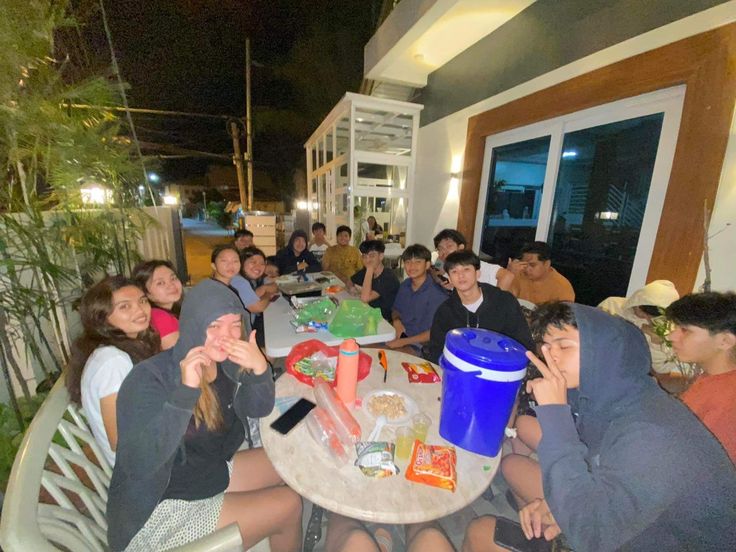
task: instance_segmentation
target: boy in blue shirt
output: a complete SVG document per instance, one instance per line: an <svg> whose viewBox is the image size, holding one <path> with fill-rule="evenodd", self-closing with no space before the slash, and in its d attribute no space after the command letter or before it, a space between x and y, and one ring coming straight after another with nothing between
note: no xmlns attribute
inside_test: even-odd
<svg viewBox="0 0 736 552"><path fill-rule="evenodd" d="M396 331L396 338L386 343L387 348L400 349L411 354L416 354L421 351L422 345L429 341L431 327L435 312L441 303L447 299L448 294L429 277L428 271L431 265L431 253L425 246L418 244L407 247L401 256L407 277L401 284L392 307L392 323Z"/></svg>

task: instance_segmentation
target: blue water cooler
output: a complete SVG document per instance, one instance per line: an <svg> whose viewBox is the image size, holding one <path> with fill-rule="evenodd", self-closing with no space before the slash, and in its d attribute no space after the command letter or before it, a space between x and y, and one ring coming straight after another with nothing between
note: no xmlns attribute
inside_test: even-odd
<svg viewBox="0 0 736 552"><path fill-rule="evenodd" d="M464 449L486 456L497 456L504 437L504 431L522 380L526 373L527 359L525 355L526 349L515 340L493 331L474 328L463 328L450 331L446 337L444 350L439 363L443 370L441 410L439 433L446 440Z"/></svg>

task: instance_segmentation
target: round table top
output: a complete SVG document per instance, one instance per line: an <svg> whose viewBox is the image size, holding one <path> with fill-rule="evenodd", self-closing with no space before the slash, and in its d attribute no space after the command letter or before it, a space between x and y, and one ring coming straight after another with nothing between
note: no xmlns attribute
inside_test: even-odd
<svg viewBox="0 0 736 552"><path fill-rule="evenodd" d="M284 436L271 429L270 424L281 414L275 409L270 415L260 420L261 439L266 452L280 476L296 492L329 511L365 521L398 524L430 521L456 512L475 500L488 487L499 465L500 456L492 457L481 456L457 447L457 487L454 492L406 480L405 473L408 460L396 460L400 474L380 479L366 476L353 464L356 458L355 449L350 450L349 461L339 468L326 451L310 435L304 422L299 423L288 435ZM370 375L358 384L357 396L361 398L373 390L384 389L398 390L412 398L420 411L428 415L432 421L426 442L430 444L451 445L439 435L441 383L409 383L401 362L420 362L417 357L387 349L388 373L387 382L383 384L383 370L377 359L378 349L362 348L373 359ZM313 389L285 373L276 382L276 397L303 397L314 401ZM374 418L360 407L351 411L361 426L364 440L375 426ZM378 440L393 441L393 427L386 425ZM442 371L435 365L439 375Z"/></svg>

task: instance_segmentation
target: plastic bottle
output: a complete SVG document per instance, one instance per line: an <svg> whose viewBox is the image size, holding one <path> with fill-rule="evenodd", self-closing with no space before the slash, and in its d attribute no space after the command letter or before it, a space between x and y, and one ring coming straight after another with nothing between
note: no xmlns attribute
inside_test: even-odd
<svg viewBox="0 0 736 552"><path fill-rule="evenodd" d="M336 390L338 396L346 406L350 407L354 404L356 393L358 372L359 352L359 347L357 343L354 339L347 339L340 345L336 373Z"/></svg>
<svg viewBox="0 0 736 552"><path fill-rule="evenodd" d="M316 441L322 445L331 458L335 461L337 465L342 465L346 463L348 459L347 448L351 445L345 442L341 439L335 426L335 422L327 412L322 408L318 406L311 411L306 419L306 423L309 433Z"/></svg>
<svg viewBox="0 0 736 552"><path fill-rule="evenodd" d="M324 410L334 422L335 427L341 441L346 444L349 448L354 444L360 441L362 432L360 425L337 395L331 386L319 377L314 380L314 389L315 401L318 407Z"/></svg>

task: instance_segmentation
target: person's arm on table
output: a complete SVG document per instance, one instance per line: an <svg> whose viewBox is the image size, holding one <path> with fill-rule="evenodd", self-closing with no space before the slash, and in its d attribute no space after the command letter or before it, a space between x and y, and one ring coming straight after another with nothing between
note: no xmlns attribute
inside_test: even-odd
<svg viewBox="0 0 736 552"><path fill-rule="evenodd" d="M427 331L421 333L414 336L399 338L386 342L386 347L393 349L399 348L410 345L418 344L423 344L429 341L430 337L430 330L425 330Z"/></svg>
<svg viewBox="0 0 736 552"><path fill-rule="evenodd" d="M270 283L267 283L257 287L255 290L255 292L258 297L262 297L268 294L272 295L278 292L278 285L274 282Z"/></svg>

